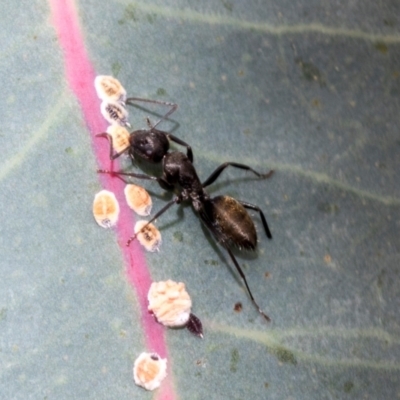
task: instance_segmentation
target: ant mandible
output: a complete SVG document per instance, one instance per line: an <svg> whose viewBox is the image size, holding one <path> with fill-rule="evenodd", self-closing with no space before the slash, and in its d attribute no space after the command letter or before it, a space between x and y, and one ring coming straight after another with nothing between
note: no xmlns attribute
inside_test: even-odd
<svg viewBox="0 0 400 400"><path fill-rule="evenodd" d="M263 212L258 206L242 201L237 200L229 196L222 196L210 197L204 189L215 182L222 172L229 166L250 171L260 178L268 178L274 173L273 169L265 174L261 174L247 165L234 162L226 162L222 164L202 183L199 178L190 157L178 151L170 152L158 147L161 143L153 147L154 153L160 154L164 151L162 162L163 173L161 177L125 172L121 171L117 172L102 170L98 170L99 173L108 173L119 177L124 176L157 181L163 189L170 190L180 187L180 194L158 211L148 223L149 224L159 217L173 205L189 200L201 220L211 232L217 241L225 248L243 281L253 303L261 315L269 322L270 318L262 310L255 300L244 273L230 247L237 247L254 251L257 246L257 235L254 223L245 208L259 212L267 238L273 239ZM133 235L127 242L128 246L137 236ZM168 137L168 132L155 130L161 134ZM136 154L136 148L129 150ZM147 132L151 134L153 127Z"/></svg>

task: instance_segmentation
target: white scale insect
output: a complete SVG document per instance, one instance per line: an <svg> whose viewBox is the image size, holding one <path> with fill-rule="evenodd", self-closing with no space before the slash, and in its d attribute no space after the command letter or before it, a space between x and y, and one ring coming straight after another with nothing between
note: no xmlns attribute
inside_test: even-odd
<svg viewBox="0 0 400 400"><path fill-rule="evenodd" d="M105 228L109 228L115 225L118 219L120 210L119 204L115 196L112 192L106 190L102 190L96 194L93 203L92 209L94 217L96 221L101 227Z"/></svg>
<svg viewBox="0 0 400 400"><path fill-rule="evenodd" d="M119 81L115 78L111 76L100 75L95 78L94 84L98 97L102 100L101 107L101 112L104 118L112 125L116 124L118 125L131 127L127 120L128 116L128 113L125 107L126 91Z"/></svg>
<svg viewBox="0 0 400 400"><path fill-rule="evenodd" d="M192 302L183 282L175 282L171 280L166 281L153 282L150 287L148 294L148 302L149 300L148 310L152 312L156 318L158 322L168 327L182 327L186 325L190 318Z"/></svg>
<svg viewBox="0 0 400 400"><path fill-rule="evenodd" d="M137 385L142 387L150 391L155 389L159 387L162 381L167 375L166 371L167 365L167 359L163 359L156 353L150 353L143 352L139 356L135 361L133 370L133 374L134 380Z"/></svg>

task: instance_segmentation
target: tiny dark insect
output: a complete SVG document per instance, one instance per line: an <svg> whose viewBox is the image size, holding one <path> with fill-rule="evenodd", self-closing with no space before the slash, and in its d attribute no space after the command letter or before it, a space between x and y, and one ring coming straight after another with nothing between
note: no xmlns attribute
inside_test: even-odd
<svg viewBox="0 0 400 400"><path fill-rule="evenodd" d="M199 318L195 316L195 315L191 313L188 321L186 325L186 327L192 334L201 338L203 338L203 331L202 324Z"/></svg>
<svg viewBox="0 0 400 400"><path fill-rule="evenodd" d="M241 302L236 302L238 303L235 303L234 307L234 311L238 313L240 313L241 312L243 307Z"/></svg>
<svg viewBox="0 0 400 400"><path fill-rule="evenodd" d="M243 281L253 303L261 315L269 322L270 319L257 304L251 291L244 273L231 250L232 247L255 251L257 244L257 235L254 223L245 208L259 212L266 236L272 240L272 236L263 212L258 206L226 196L210 197L204 188L215 182L222 172L229 166L250 171L260 178L268 178L274 173L273 169L265 174L259 173L247 165L234 162L226 162L222 164L202 183L199 178L193 164L193 159L191 147L179 139L171 139L168 133L153 128L149 122L150 130L140 131L140 137L146 144L147 152L139 151L139 144L135 140L136 133L132 132L132 141L128 150L132 160L137 154L151 162L162 162L162 176L158 177L142 174L119 171L98 170L99 173L107 173L121 178L125 176L156 181L165 190L179 189L180 193L152 217L148 223L152 222L159 217L173 205L187 201L191 201L194 209L201 220L211 232L217 241L225 248ZM177 151L168 152L168 138L185 146L187 150L187 155ZM112 144L110 150L110 158L114 159L120 155L112 155ZM137 236L133 235L127 242L128 246ZM157 124L173 112L170 110Z"/></svg>

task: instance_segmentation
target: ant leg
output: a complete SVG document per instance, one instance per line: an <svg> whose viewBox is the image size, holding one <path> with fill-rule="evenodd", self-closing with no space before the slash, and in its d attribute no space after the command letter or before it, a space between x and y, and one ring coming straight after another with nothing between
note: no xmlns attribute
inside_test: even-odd
<svg viewBox="0 0 400 400"><path fill-rule="evenodd" d="M101 137L108 138L110 145L109 155L111 160L114 160L123 154L129 147L129 146L125 149L117 153L114 153L113 148L113 139L111 135L106 132L98 134L97 133L96 137Z"/></svg>
<svg viewBox="0 0 400 400"><path fill-rule="evenodd" d="M173 205L178 204L182 201L182 196L178 196L169 202L151 218L147 223L147 224L142 227L141 231L165 212ZM135 233L134 235L129 238L126 245L129 246L132 241L136 239L137 234Z"/></svg>
<svg viewBox="0 0 400 400"><path fill-rule="evenodd" d="M172 114L175 112L179 105L175 103L162 101L158 100L154 100L142 98L135 97L131 97L127 99L126 100L127 105L128 104L132 102L142 102L155 104L164 105L170 107L170 109L164 116L163 115L159 121L158 120L154 126L153 124L153 128L155 127L161 122L166 119Z"/></svg>
<svg viewBox="0 0 400 400"><path fill-rule="evenodd" d="M119 177L122 180L126 183L130 183L121 177L123 176L127 176L132 177L139 179L152 180L158 181L160 179L159 178L144 174L129 173L127 172L119 171L115 171L98 169L96 173L108 174Z"/></svg>
<svg viewBox="0 0 400 400"><path fill-rule="evenodd" d="M246 202L240 201L239 201L244 207L259 212L266 235L269 239L272 239L272 235L268 226L266 219L262 210L257 206Z"/></svg>
<svg viewBox="0 0 400 400"><path fill-rule="evenodd" d="M164 132L169 139L174 142L187 148L187 156L191 163L193 163L193 155L191 146L189 145L185 142L180 139L169 133Z"/></svg>
<svg viewBox="0 0 400 400"><path fill-rule="evenodd" d="M172 190L175 186L171 185L161 177L161 178L148 175L144 174L131 173L122 171L116 171L97 169L97 173L109 174L113 176L116 176L121 179L124 183L129 184L130 182L124 179L123 176L127 176L139 179L157 181L161 188L165 190Z"/></svg>
<svg viewBox="0 0 400 400"><path fill-rule="evenodd" d="M256 302L252 294L244 274L236 259L230 249L226 248L237 270L244 282L250 297L253 303L258 310L261 315L268 321L271 321L270 317L263 312L262 310Z"/></svg>
<svg viewBox="0 0 400 400"><path fill-rule="evenodd" d="M247 165L234 162L225 162L216 169L206 180L202 185L204 187L208 186L214 182L219 176L223 171L223 170L229 166L233 166L233 167L251 171L252 172L256 175L261 178L268 178L275 172L272 170L265 174L262 174L256 171Z"/></svg>

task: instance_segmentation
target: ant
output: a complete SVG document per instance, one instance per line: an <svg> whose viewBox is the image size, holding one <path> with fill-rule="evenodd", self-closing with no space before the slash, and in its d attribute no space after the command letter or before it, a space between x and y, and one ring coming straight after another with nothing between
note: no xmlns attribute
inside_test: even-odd
<svg viewBox="0 0 400 400"><path fill-rule="evenodd" d="M163 172L161 177L118 171L98 170L97 173L108 173L121 178L125 176L156 181L163 189L173 191L177 186L181 189L179 194L154 215L149 224L159 217L173 205L187 201L191 201L194 209L201 220L211 232L219 243L225 248L243 281L253 303L259 312L266 320L270 321L268 315L264 313L255 300L248 284L244 273L230 248L235 246L240 249L255 250L257 245L257 235L254 223L245 208L259 212L267 238L272 239L272 235L263 212L258 206L242 201L237 200L229 196L222 196L210 197L204 188L215 182L222 172L229 166L250 171L260 178L268 178L274 173L273 169L265 174L261 174L247 165L234 162L226 162L222 164L202 183L199 178L192 162L191 149L186 143L188 155L177 151L169 152L162 141L149 141L147 160L158 160L162 153L162 168ZM156 132L158 139L164 135L168 138L170 134L154 129L149 123L150 129L146 131L149 138ZM134 154L139 153L133 140L128 152ZM133 235L127 242L128 247L137 235ZM180 144L185 142L178 140ZM157 157L153 157L156 153Z"/></svg>

